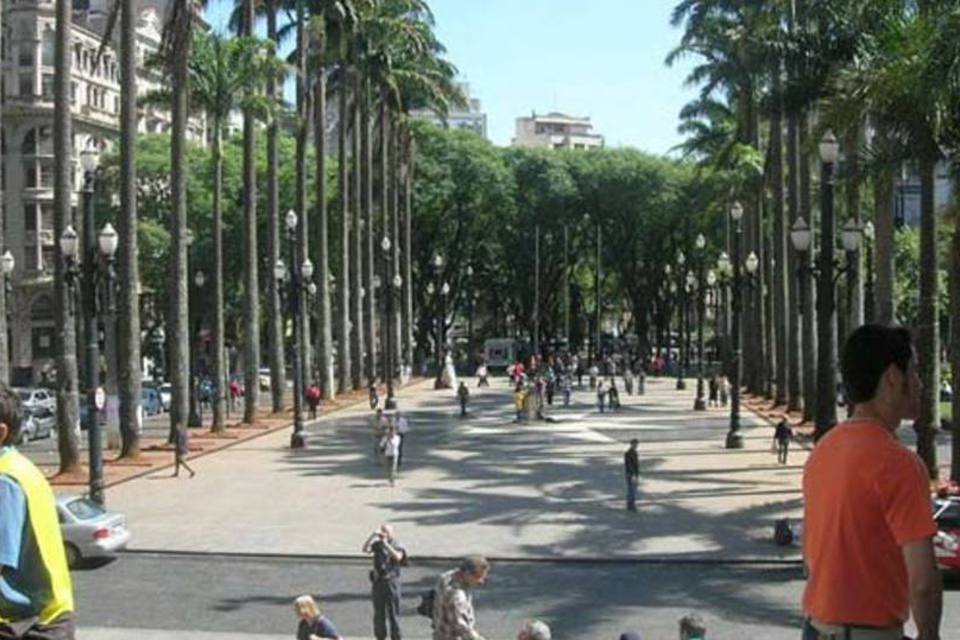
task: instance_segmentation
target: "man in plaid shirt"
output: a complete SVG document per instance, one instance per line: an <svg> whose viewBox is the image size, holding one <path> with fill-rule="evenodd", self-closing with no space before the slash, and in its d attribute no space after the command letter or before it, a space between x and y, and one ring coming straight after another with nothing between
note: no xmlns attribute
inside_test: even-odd
<svg viewBox="0 0 960 640"><path fill-rule="evenodd" d="M434 591L433 640L484 640L476 629L476 623L472 600L472 589L485 583L489 569L489 562L481 556L471 556L463 559L457 569L444 573L439 580Z"/></svg>

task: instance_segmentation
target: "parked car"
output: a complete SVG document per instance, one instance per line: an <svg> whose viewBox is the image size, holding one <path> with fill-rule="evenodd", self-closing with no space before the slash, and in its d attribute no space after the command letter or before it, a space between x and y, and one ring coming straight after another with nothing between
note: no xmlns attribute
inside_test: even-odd
<svg viewBox="0 0 960 640"><path fill-rule="evenodd" d="M121 514L107 511L92 501L82 496L64 496L57 499L57 512L63 538L68 565L73 568L85 559L92 558L111 557L128 545L131 535L125 524L125 517Z"/></svg>
<svg viewBox="0 0 960 640"><path fill-rule="evenodd" d="M142 397L141 401L143 412L145 416L152 416L162 414L164 410L160 393L157 389L150 387L142 387Z"/></svg>
<svg viewBox="0 0 960 640"><path fill-rule="evenodd" d="M52 391L44 388L16 388L15 390L20 397L22 406L26 409L33 409L43 407L55 411L56 409L56 396Z"/></svg>
<svg viewBox="0 0 960 640"><path fill-rule="evenodd" d="M30 441L38 439L51 437L56 423L56 418L54 412L46 408L24 410L21 422L19 437L19 444L24 444Z"/></svg>

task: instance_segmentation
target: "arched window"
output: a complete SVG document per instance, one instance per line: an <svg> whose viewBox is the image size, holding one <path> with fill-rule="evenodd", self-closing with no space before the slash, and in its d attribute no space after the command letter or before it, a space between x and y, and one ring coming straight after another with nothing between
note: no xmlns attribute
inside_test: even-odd
<svg viewBox="0 0 960 640"><path fill-rule="evenodd" d="M51 126L40 126L27 131L21 144L21 154L26 156L33 155L53 155L52 132Z"/></svg>

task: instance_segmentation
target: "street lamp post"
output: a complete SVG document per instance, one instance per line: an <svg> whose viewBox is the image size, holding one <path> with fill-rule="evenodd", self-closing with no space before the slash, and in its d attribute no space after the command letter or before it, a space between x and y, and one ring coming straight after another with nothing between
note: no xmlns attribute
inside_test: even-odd
<svg viewBox="0 0 960 640"><path fill-rule="evenodd" d="M10 323L10 302L12 290L11 276L15 267L15 258L9 250L6 250L0 258L0 273L3 279L4 302L2 312L0 319L3 323L0 327L0 335L3 341L2 344L6 345L5 352L0 353L5 360L0 363L0 371L2 371L2 375L0 375L0 383L9 384L9 369L10 365L9 348L9 340L8 335Z"/></svg>
<svg viewBox="0 0 960 640"><path fill-rule="evenodd" d="M77 232L70 225L65 229L59 240L61 251L66 260L66 274L68 285L74 289L78 277L82 276L81 290L82 294L87 366L84 375L87 409L83 417L88 434L89 464L89 493L91 500L103 506L104 502L102 435L98 418L98 398L100 358L99 351L98 292L103 294L108 307L112 305L112 292L114 277L113 260L118 244L118 234L109 222L97 235L93 211L96 186L96 174L99 160L97 150L91 147L81 152L81 163L84 173L83 200L83 250L81 255Z"/></svg>
<svg viewBox="0 0 960 640"><path fill-rule="evenodd" d="M706 411L706 404L704 390L704 334L705 312L705 294L706 290L705 281L705 256L706 240L702 233L697 236L695 241L696 255L696 273L697 334L698 371L697 386L697 393L694 406L695 411Z"/></svg>
<svg viewBox="0 0 960 640"><path fill-rule="evenodd" d="M393 362L393 333L388 321L393 318L394 300L394 295L402 286L402 280L399 274L394 274L393 279L389 277L391 262L391 250L392 244L390 238L385 235L380 244L384 254L383 281L385 285L385 308L386 320L383 325L385 332L385 350L384 359L385 367L384 371L387 394L385 402L385 409L391 410L396 408L396 401L394 385L396 363Z"/></svg>
<svg viewBox="0 0 960 640"><path fill-rule="evenodd" d="M873 256L875 233L873 222L869 221L865 223L863 230L863 240L865 244L865 265L866 269L865 288L865 322L869 324L874 321L875 313L875 302L873 281L874 277Z"/></svg>
<svg viewBox="0 0 960 640"><path fill-rule="evenodd" d="M848 257L846 266L838 265L835 257L836 231L834 204L834 170L839 154L839 147L834 135L829 131L819 143L821 163L821 217L822 233L818 263L811 269L817 280L817 333L818 345L815 423L815 438L819 438L837 422L836 403L835 399L837 371L836 354L837 348L835 294L836 281L843 273L853 271L857 266L849 258L856 255L865 231L852 220L845 225L842 236L842 242ZM812 248L813 234L803 217L797 219L791 230L791 241L798 253L804 254ZM802 278L806 269L802 268L800 274ZM801 286L801 295L805 292Z"/></svg>
<svg viewBox="0 0 960 640"><path fill-rule="evenodd" d="M535 225L534 243L535 265L534 283L533 318L533 352L536 357L540 356L539 310L540 296L540 238L539 225Z"/></svg>
<svg viewBox="0 0 960 640"><path fill-rule="evenodd" d="M188 419L188 427L202 427L202 405L200 395L200 380L199 357L201 349L200 333L202 320L201 306L202 293L206 280L206 274L201 270L196 270L194 277L195 293L194 297L195 305L191 305L194 326L192 330L193 342L193 347L190 360L191 380L190 413Z"/></svg>
<svg viewBox="0 0 960 640"><path fill-rule="evenodd" d="M286 293L287 311L291 319L294 342L292 352L293 394L293 430L290 443L291 448L296 449L305 447L305 441L302 406L304 382L301 361L301 349L303 345L303 327L299 320L305 295L312 295L316 290L316 285L311 281L314 270L314 264L307 258L300 262L298 258L298 246L296 234L298 223L298 217L295 211L289 210L286 215L285 222L287 230L290 266L288 275L287 267L281 259L274 266L274 277L278 284L277 290ZM285 292L283 285L286 280L288 285Z"/></svg>
<svg viewBox="0 0 960 640"><path fill-rule="evenodd" d="M743 449L743 441L740 431L740 394L742 375L742 313L743 309L741 264L742 258L742 227L743 207L738 201L732 205L730 212L731 219L734 224L733 235L732 296L732 307L731 348L732 353L731 370L732 377L731 384L731 404L730 423L725 445L727 449Z"/></svg>
<svg viewBox="0 0 960 640"><path fill-rule="evenodd" d="M445 316L443 315L442 300L438 297L434 297L435 334L435 362L437 370L435 382L435 389L440 389L442 385L443 353L442 326L445 322ZM430 283L427 288L428 294L432 297L441 295L441 291L443 287L441 282L443 273L444 259L438 252L433 258L434 275L436 284Z"/></svg>
<svg viewBox="0 0 960 640"><path fill-rule="evenodd" d="M678 267L677 278L678 283L677 290L679 297L678 302L679 309L678 362L676 388L678 390L686 390L686 383L684 377L686 360L688 356L687 351L687 306L686 283L686 273L685 266L686 258L683 252L679 251L677 255L677 263Z"/></svg>

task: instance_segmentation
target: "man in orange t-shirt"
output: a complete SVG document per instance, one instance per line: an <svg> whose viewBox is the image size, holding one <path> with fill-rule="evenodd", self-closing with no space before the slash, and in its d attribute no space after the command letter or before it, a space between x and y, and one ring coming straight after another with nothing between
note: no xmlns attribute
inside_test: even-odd
<svg viewBox="0 0 960 640"><path fill-rule="evenodd" d="M855 405L852 417L826 434L818 443L805 466L803 482L804 506L804 555L809 574L802 605L808 618L805 638L858 640L900 640L911 611L922 640L938 640L942 602L942 587L931 541L937 529L933 520L927 471L920 458L901 444L894 434L902 421L917 418L921 385L909 333L905 329L866 325L857 329L848 339L842 355L842 373L849 400Z"/></svg>

